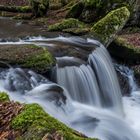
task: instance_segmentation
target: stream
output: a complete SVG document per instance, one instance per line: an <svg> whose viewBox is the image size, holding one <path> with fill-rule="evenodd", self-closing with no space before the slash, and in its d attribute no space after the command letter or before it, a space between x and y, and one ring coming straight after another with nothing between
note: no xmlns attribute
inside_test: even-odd
<svg viewBox="0 0 140 140"><path fill-rule="evenodd" d="M82 61L80 57L76 58L75 56L66 56L62 54L56 55L57 64L53 70L51 75L52 79L45 77L30 70L18 68L14 68L11 66L6 66L9 68L0 68L0 91L4 91L8 93L11 100L18 101L25 103L37 103L41 105L45 110L49 114L61 121L70 127L81 132L89 137L98 138L102 140L140 140L140 123L139 119L140 113L140 88L136 85L133 73L127 66L117 65L116 69L124 76L126 76L129 80L129 85L131 88L131 95L122 97L121 90L118 81L116 73L111 58L109 54L103 45L99 42L90 38L84 39L77 37L65 37L61 36L52 38L42 37L40 33L39 36L31 36L30 33L27 37L23 38L16 38L16 40L10 39L9 37L4 40L5 37L1 38L0 45L12 45L33 44L37 45L41 47L46 47L50 50L55 47L66 44L70 46L76 47L78 51L85 47L93 49L87 57L87 60L83 60ZM3 32L3 34L9 30L7 29L1 31L1 37ZM4 22L4 18L0 20ZM22 30L22 25L21 23L20 27Z"/></svg>

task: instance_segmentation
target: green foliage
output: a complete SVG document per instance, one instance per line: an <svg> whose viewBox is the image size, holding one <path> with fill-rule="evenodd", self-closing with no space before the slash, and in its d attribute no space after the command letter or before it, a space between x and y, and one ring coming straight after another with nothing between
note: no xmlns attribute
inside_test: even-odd
<svg viewBox="0 0 140 140"><path fill-rule="evenodd" d="M94 139L86 138L82 138L82 136L78 135L78 132L76 135L76 132L62 123L58 121L45 112L38 104L32 104L28 105L25 105L25 107L21 113L12 120L12 128L16 130L20 130L24 132L26 131L26 133L20 138L18 139L29 140L33 139L36 140L41 140L41 139L45 134L53 132L59 132L63 136L65 140L96 140Z"/></svg>
<svg viewBox="0 0 140 140"><path fill-rule="evenodd" d="M83 28L84 27L84 23L83 23L76 19L70 18L68 19L66 19L62 21L59 23L53 24L55 25L50 25L48 29L50 31L62 31L63 29L74 28Z"/></svg>
<svg viewBox="0 0 140 140"><path fill-rule="evenodd" d="M10 101L9 100L9 95L8 97L7 93L3 92L0 92L0 102Z"/></svg>
<svg viewBox="0 0 140 140"><path fill-rule="evenodd" d="M105 17L100 20L95 24L93 26L91 30L91 32L95 33L103 42L105 44L107 44L113 37L114 39L114 37L118 31L120 31L125 24L128 19L130 15L130 13L126 7L122 7L112 11L105 16Z"/></svg>

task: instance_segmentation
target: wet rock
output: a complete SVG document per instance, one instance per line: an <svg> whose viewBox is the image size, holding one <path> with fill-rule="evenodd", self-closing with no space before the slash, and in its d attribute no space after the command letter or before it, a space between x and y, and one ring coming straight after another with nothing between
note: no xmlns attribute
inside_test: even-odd
<svg viewBox="0 0 140 140"><path fill-rule="evenodd" d="M64 94L64 90L63 88L56 84L42 84L38 86L29 92L28 91L27 95L31 95L31 96L39 98L45 100L52 102L52 101L54 102L56 106L62 106L60 105L66 104L66 100L67 100L66 96Z"/></svg>
<svg viewBox="0 0 140 140"><path fill-rule="evenodd" d="M140 65L135 65L133 66L130 67L134 70L134 75L137 83L140 87Z"/></svg>
<svg viewBox="0 0 140 140"><path fill-rule="evenodd" d="M120 86L121 87L122 95L130 95L131 91L131 87L130 89L128 78L120 73L120 72L117 71L117 74Z"/></svg>

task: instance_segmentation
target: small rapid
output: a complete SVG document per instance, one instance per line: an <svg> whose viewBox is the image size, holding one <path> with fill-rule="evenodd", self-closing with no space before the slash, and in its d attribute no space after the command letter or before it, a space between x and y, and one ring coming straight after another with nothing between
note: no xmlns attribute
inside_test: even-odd
<svg viewBox="0 0 140 140"><path fill-rule="evenodd" d="M37 103L41 105L49 114L61 121L70 127L79 131L90 137L96 137L102 140L139 140L140 138L137 133L139 129L139 124L136 128L136 121L134 115L135 111L138 111L138 107L133 110L133 115L130 115L131 111L128 109L134 107L130 105L132 102L137 103L133 100L131 100L134 94L130 97L122 97L119 85L115 71L109 55L105 48L98 41L89 39L83 39L71 37L68 38L64 37L51 38L51 39L41 37L37 38L27 38L20 41L24 44L25 43L37 44L40 43L46 46L51 43L50 47L53 47L53 41L57 41L65 44L69 43L73 45L84 47L88 47L93 48L93 53L92 51L88 58L88 61L84 61L78 58L70 57L60 57L56 58L58 62L55 69L54 69L52 77L55 77L53 82L46 78L32 71L19 68L14 68L0 69L0 91L4 91L8 93L11 99L12 100L19 101L25 103Z"/></svg>

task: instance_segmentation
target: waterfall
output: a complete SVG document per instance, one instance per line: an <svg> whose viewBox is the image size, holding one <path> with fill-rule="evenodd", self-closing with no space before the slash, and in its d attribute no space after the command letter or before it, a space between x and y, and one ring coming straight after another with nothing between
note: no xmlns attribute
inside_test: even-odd
<svg viewBox="0 0 140 140"><path fill-rule="evenodd" d="M73 57L62 57L56 58L57 60L56 72L52 77L57 80L54 83L45 77L44 77L30 70L25 70L18 68L0 69L0 91L6 91L10 95L10 99L26 103L37 103L41 105L44 109L47 112L70 127L76 130L81 132L89 137L98 138L102 140L140 140L140 135L138 138L140 123L137 127L137 121L139 120L139 112L140 105L135 105L140 102L140 96L130 97L121 97L120 89L116 74L109 55L107 51L98 41L89 39L84 39L73 37L61 37L53 38L49 39L44 37L32 37L16 42L11 43L14 44L22 43L23 44L40 44L40 46L47 46L49 43L49 47L54 46L53 41L57 41L65 44L69 43L72 45L80 46L83 48L89 47L94 49L89 56L87 62ZM0 44L9 44L12 42L4 42L0 42ZM131 82L134 80L131 78Z"/></svg>
<svg viewBox="0 0 140 140"><path fill-rule="evenodd" d="M96 48L96 49L91 55L90 53L89 59L89 63L93 69L97 77L100 90L102 91L100 92L103 106L112 107L114 107L117 112L122 113L122 101L121 96L122 98L120 87L118 81L117 76L115 71L110 57L106 49L101 45L100 47Z"/></svg>
<svg viewBox="0 0 140 140"><path fill-rule="evenodd" d="M122 114L123 113L121 96L121 92L120 88L114 68L109 55L106 49L101 45L98 47L89 55L88 63L87 65L83 64L79 66L71 66L59 67L59 65L58 64L57 71L57 83L67 89L72 99L79 102L91 105L95 105L99 107L104 107L111 108L118 113ZM61 61L63 60L61 57Z"/></svg>
<svg viewBox="0 0 140 140"><path fill-rule="evenodd" d="M82 65L78 67L75 66L60 68L57 69L57 83L62 86L66 88L67 89L69 93L71 98L74 100L79 102L88 104L93 105L101 106L101 103L99 95L100 94L97 82L96 77L94 73L89 65Z"/></svg>

